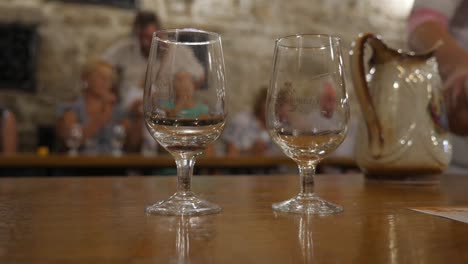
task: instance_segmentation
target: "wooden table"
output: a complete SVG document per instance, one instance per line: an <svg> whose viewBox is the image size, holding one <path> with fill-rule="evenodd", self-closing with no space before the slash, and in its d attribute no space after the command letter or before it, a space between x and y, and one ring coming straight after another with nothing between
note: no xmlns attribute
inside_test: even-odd
<svg viewBox="0 0 468 264"><path fill-rule="evenodd" d="M0 169L4 168L8 168L14 171L21 169L37 169L33 172L37 172L40 169L46 170L42 175L60 175L61 172L67 172L76 173L81 169L99 169L118 172L124 173L124 170L117 171L108 169L125 169L148 168L166 168L170 167L175 168L175 162L173 157L169 155L149 156L145 156L134 154L124 155L119 157L111 156L71 156L54 154L50 155L41 156L33 154L19 154L11 156L0 156ZM197 159L195 169L253 169L258 168L267 170L276 168L281 165L292 166L296 166L293 160L285 156L241 156L237 157L215 156L202 156ZM342 157L330 157L322 160L321 165L328 165L346 168L355 168L356 166L354 159ZM56 169L60 170L57 174Z"/></svg>
<svg viewBox="0 0 468 264"><path fill-rule="evenodd" d="M321 196L344 206L345 210L342 214L325 217L316 217L296 215L279 215L272 212L270 204L290 197L298 190L298 176L234 176L212 177L195 176L193 189L208 199L221 205L225 210L217 215L194 217L148 216L144 214L144 206L167 197L175 190L175 177L134 177L0 178L0 263L287 263L468 263L468 224L412 211L407 207L452 205L467 205L466 192L468 185L468 175L453 177L444 176L441 183L424 185L371 182L364 180L360 174L349 175L321 175L316 177L316 192ZM457 190L463 190L462 195L456 196Z"/></svg>

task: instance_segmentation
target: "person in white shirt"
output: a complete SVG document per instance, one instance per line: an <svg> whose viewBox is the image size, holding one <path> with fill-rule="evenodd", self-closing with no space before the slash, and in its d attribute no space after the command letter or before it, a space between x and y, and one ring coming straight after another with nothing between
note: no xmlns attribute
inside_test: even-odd
<svg viewBox="0 0 468 264"><path fill-rule="evenodd" d="M158 18L155 14L148 12L141 12L136 15L133 26L133 30L131 36L116 43L106 50L102 56L104 60L113 65L117 72L118 76L118 82L119 94L121 97L125 96L127 90L134 86L139 86L144 78L151 44L152 34L160 28L160 23Z"/></svg>
<svg viewBox="0 0 468 264"><path fill-rule="evenodd" d="M143 147L141 151L146 153L145 147L149 147L149 152L156 148L156 144L144 126L142 109L144 85L146 70L154 31L161 29L161 24L159 19L156 14L148 11L141 11L136 14L133 26L133 31L130 37L119 42L112 46L102 55L103 59L110 63L117 69L118 77L118 90L121 107L133 118L142 123L143 133L142 141L139 145ZM177 51L177 60L173 61L170 67L175 67L176 72L187 72L191 74L194 81L197 83L204 78L204 69L190 48L180 47ZM159 68L163 64L164 58L168 54L157 54L160 58ZM164 67L160 70L164 73Z"/></svg>
<svg viewBox="0 0 468 264"><path fill-rule="evenodd" d="M133 93L132 89L141 90L143 85L146 71L153 33L160 29L160 23L158 18L154 13L146 11L140 11L135 18L132 35L128 38L116 43L102 54L103 59L111 64L116 68L119 80L118 81L119 94L121 98L125 98L128 93ZM190 72L195 80L202 79L204 75L204 71L203 67L194 55L192 50L186 48L180 47L177 52L178 52L177 60L173 62L171 66L183 71Z"/></svg>

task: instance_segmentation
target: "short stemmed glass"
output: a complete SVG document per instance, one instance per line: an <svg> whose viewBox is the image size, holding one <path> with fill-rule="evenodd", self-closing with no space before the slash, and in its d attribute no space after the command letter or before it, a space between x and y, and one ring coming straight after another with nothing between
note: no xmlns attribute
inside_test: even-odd
<svg viewBox="0 0 468 264"><path fill-rule="evenodd" d="M126 132L124 126L120 124L117 124L112 127L111 144L111 154L114 156L118 157L122 156L123 152L123 148L125 141L126 136Z"/></svg>
<svg viewBox="0 0 468 264"><path fill-rule="evenodd" d="M82 143L83 137L83 133L81 124L77 123L73 124L66 139L66 145L68 148L68 155L71 156L76 156L78 155L78 151Z"/></svg>
<svg viewBox="0 0 468 264"><path fill-rule="evenodd" d="M284 153L298 164L300 176L300 193L291 199L272 205L275 211L290 213L302 213L324 215L342 212L342 207L322 199L313 193L315 169L319 161L338 147L345 138L349 116L349 104L344 79L344 71L339 37L323 35L302 34L283 37L277 40L275 47L273 72L267 98L267 128L274 141L282 149Z"/></svg>
<svg viewBox="0 0 468 264"><path fill-rule="evenodd" d="M181 215L193 215L217 213L222 208L197 196L191 190L191 180L196 157L202 153L208 145L214 142L220 135L223 130L227 113L225 105L225 80L224 61L220 34L192 29L175 29L155 32L153 36L146 77L144 96L144 114L146 126L153 137L162 146L175 158L177 169L177 192L168 199L147 207L146 212L152 214Z"/></svg>

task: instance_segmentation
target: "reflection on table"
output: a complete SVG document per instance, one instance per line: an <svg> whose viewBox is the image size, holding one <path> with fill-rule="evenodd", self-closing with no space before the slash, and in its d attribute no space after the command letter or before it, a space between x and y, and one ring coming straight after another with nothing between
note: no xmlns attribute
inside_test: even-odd
<svg viewBox="0 0 468 264"><path fill-rule="evenodd" d="M175 188L175 177L105 177L1 178L0 190L0 263L252 263L468 263L468 224L412 211L407 208L425 206L468 205L468 197L452 199L452 190L458 181L455 177L441 176L441 183L415 184L401 184L367 181L359 174L325 175L316 176L316 194L345 207L343 213L326 217L275 214L270 207L272 203L286 199L297 191L298 175L246 176L196 177L193 190L223 207L223 212L217 215L194 217L148 216L144 211L145 206L170 195ZM468 181L458 182L466 189Z"/></svg>
<svg viewBox="0 0 468 264"><path fill-rule="evenodd" d="M129 170L133 170L137 169L148 172L147 174L152 175L158 174L156 169L175 168L175 162L173 157L169 155L149 156L137 155L109 156L87 156L83 155L75 156L60 155L56 154L42 156L33 154L19 154L11 156L0 156L0 168L5 169L4 176L12 176L23 173L32 176L36 174L47 175L70 175L91 174L97 175L106 174L116 175L124 174ZM252 172L257 173L264 172L266 173L277 172L279 167L288 167L295 170L296 166L293 160L285 156L239 156L235 157L217 156L202 156L197 159L195 170L200 170L205 174L219 174L220 171L230 173L235 172L248 173ZM332 166L340 169L357 168L353 159L341 157L329 157L320 162L321 165Z"/></svg>

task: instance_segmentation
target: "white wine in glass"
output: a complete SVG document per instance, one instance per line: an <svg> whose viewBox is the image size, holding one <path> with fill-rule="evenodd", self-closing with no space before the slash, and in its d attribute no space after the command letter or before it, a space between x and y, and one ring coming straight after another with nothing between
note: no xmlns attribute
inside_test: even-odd
<svg viewBox="0 0 468 264"><path fill-rule="evenodd" d="M299 194L291 199L272 205L275 211L290 213L300 213L324 215L342 212L342 207L322 199L313 192L315 168L321 159L336 149L343 141L346 135L349 113L349 105L347 93L345 88L343 63L339 38L335 36L303 34L284 37L277 40L275 48L273 71L267 98L267 128L273 139L286 155L296 161L299 167L301 187Z"/></svg>
<svg viewBox="0 0 468 264"><path fill-rule="evenodd" d="M224 61L220 35L215 33L192 29L175 29L158 31L154 33L147 70L144 97L144 114L147 128L154 139L170 153L175 159L177 167L177 192L168 199L147 207L146 212L152 214L181 215L195 215L216 213L221 211L221 207L197 196L191 190L191 180L196 157L204 152L207 146L212 143L219 137L223 130L227 113L225 103L225 82Z"/></svg>

